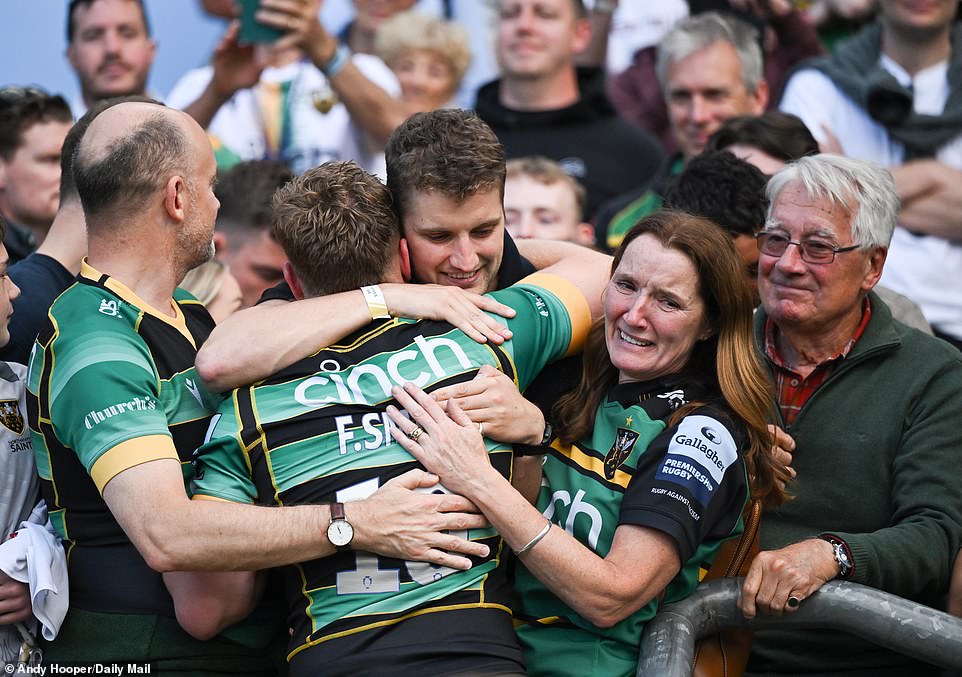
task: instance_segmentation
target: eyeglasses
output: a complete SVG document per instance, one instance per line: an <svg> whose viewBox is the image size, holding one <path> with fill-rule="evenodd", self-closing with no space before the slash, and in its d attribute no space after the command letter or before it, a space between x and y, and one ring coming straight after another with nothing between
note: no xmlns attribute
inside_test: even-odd
<svg viewBox="0 0 962 677"><path fill-rule="evenodd" d="M824 242L816 240L792 241L785 235L775 232L761 232L755 235L759 252L775 257L781 257L786 251L789 245L794 245L798 247L800 256L803 261L813 264L828 264L833 263L837 254L848 252L860 248L862 244L856 244L844 247L836 247Z"/></svg>

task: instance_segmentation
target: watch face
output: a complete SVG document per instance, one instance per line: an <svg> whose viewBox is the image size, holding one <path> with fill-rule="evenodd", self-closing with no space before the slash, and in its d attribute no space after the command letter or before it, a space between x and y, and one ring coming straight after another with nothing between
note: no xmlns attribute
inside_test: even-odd
<svg viewBox="0 0 962 677"><path fill-rule="evenodd" d="M335 520L329 524L327 531L328 538L333 545L337 547L343 547L348 545L352 541L354 534L353 527L346 520Z"/></svg>
<svg viewBox="0 0 962 677"><path fill-rule="evenodd" d="M840 575L846 577L851 570L852 565L847 552L843 546L839 543L834 543L833 547L835 558L840 568Z"/></svg>

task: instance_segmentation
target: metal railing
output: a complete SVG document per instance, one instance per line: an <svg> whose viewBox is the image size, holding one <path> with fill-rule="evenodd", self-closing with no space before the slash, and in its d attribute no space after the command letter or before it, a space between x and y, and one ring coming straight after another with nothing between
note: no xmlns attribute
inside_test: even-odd
<svg viewBox="0 0 962 677"><path fill-rule="evenodd" d="M947 669L962 670L962 619L877 589L849 582L831 581L803 602L797 610L779 617L757 616L753 619L744 618L737 606L743 578L727 578L703 583L689 598L666 606L647 624L643 636L637 675L641 677L691 677L696 639L722 630L740 628L755 630L766 628L831 628L847 632L892 650Z"/></svg>

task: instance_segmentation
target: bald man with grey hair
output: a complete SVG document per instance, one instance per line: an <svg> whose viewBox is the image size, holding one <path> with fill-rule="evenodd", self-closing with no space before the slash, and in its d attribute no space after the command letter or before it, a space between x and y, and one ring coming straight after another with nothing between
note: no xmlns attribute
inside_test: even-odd
<svg viewBox="0 0 962 677"><path fill-rule="evenodd" d="M217 168L207 135L187 114L150 103L121 103L101 113L90 125L75 155L74 174L88 229L88 253L77 281L56 300L32 353L28 408L42 492L69 555L70 609L61 632L45 653L52 662L140 661L151 664L158 674L274 674L268 651L272 630L282 626L255 619L264 630L246 632L242 644L222 636L204 642L189 636L177 625L171 593L182 579L159 572L231 570L246 578L255 570L332 555L336 550L325 535L332 516L328 505L273 508L189 500L184 483L192 477L192 452L204 441L218 398L204 391L194 368L195 353L214 325L202 305L177 287L186 271L209 258L218 202L212 191ZM368 499L347 503L346 512L355 530L355 546L398 559L426 561L462 569L471 567L466 555L485 556L488 547L449 535L444 530L481 527L483 521L460 496L417 493L413 490L436 483L437 478L416 469L388 483ZM241 620L235 608L222 611L230 621Z"/></svg>

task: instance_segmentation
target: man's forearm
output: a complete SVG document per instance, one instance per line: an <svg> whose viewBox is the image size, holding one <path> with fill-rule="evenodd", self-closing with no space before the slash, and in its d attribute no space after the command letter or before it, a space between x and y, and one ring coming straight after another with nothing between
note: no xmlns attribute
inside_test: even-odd
<svg viewBox="0 0 962 677"><path fill-rule="evenodd" d="M519 252L541 271L561 276L573 283L581 292L588 302L593 319L601 315L601 294L605 287L610 274L612 257L589 248L565 242L541 240L518 240Z"/></svg>
<svg viewBox="0 0 962 677"><path fill-rule="evenodd" d="M407 117L401 102L392 97L382 88L369 79L351 60L342 69L328 77L329 83L347 109L352 121L370 137L379 147L383 148L394 129ZM308 50L308 55L316 66L322 70L333 58L337 45L336 38L324 31Z"/></svg>
<svg viewBox="0 0 962 677"><path fill-rule="evenodd" d="M371 315L362 293L356 290L293 302L273 301L237 312L216 327L199 351L196 360L197 372L212 391L223 392L269 376L369 323Z"/></svg>
<svg viewBox="0 0 962 677"><path fill-rule="evenodd" d="M603 257L610 262L610 257L580 245L565 241L524 238L514 240L520 254L531 262L536 269L540 270L563 261L579 261L587 263L603 260L598 257Z"/></svg>
<svg viewBox="0 0 962 677"><path fill-rule="evenodd" d="M226 96L217 92L212 78L205 89L194 102L184 108L184 112L188 113L202 128L207 129L215 116L224 103L230 99L230 95Z"/></svg>
<svg viewBox="0 0 962 677"><path fill-rule="evenodd" d="M337 551L326 536L332 518L328 505L265 507L219 500L188 500L179 463L171 457L142 463L125 470L108 481L102 495L113 516L150 567L162 573L174 571L252 571L321 558ZM437 478L422 471L413 470L393 479L365 499L345 503L345 517L355 530L351 548L401 559L430 562L462 569L470 568L469 556L487 556L487 546L446 533L451 530L478 529L488 525L464 498L450 494L438 495L421 490L437 485Z"/></svg>
<svg viewBox="0 0 962 677"><path fill-rule="evenodd" d="M962 181L962 171L956 169L934 160L921 160L907 163L891 170L902 205L899 217L900 224L912 232L936 236L955 241L962 241L962 197L957 189Z"/></svg>

